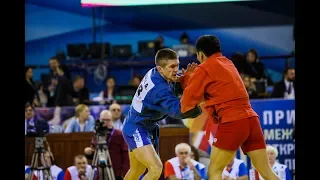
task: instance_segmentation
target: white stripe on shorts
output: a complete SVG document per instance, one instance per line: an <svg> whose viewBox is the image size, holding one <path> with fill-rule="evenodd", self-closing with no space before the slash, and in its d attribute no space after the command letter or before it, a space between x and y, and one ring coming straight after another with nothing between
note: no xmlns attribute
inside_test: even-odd
<svg viewBox="0 0 320 180"><path fill-rule="evenodd" d="M142 138L138 129L137 128L134 134L133 133L134 141L135 143L137 148L142 147L144 145L142 139Z"/></svg>

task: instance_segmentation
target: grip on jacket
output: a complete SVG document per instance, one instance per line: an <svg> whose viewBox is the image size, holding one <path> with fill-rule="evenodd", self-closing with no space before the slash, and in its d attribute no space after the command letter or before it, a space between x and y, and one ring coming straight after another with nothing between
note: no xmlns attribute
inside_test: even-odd
<svg viewBox="0 0 320 180"><path fill-rule="evenodd" d="M183 118L195 118L200 115L202 114L202 110L201 109L197 104L194 108L182 114L183 116Z"/></svg>

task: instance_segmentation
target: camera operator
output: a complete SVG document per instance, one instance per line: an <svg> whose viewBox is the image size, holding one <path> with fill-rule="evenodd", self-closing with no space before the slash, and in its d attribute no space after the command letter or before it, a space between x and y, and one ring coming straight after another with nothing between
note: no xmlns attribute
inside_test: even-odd
<svg viewBox="0 0 320 180"><path fill-rule="evenodd" d="M124 140L121 131L114 128L113 125L111 117L111 112L108 110L103 110L100 114L100 120L102 124L103 122L103 127L107 128L106 139L107 145L111 159L112 165L116 179L117 180L122 180L129 168L129 164L128 149L127 145ZM87 147L84 151L88 159L92 159L94 154L95 149L97 142L96 137L94 137L91 142L91 147Z"/></svg>

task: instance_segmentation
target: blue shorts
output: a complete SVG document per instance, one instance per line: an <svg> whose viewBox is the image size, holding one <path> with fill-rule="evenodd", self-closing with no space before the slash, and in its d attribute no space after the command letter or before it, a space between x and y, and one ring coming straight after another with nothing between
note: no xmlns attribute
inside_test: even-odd
<svg viewBox="0 0 320 180"><path fill-rule="evenodd" d="M150 137L150 135L148 131L142 128L138 128L134 131L133 135L129 136L124 133L123 134L124 139L126 142L130 150L131 151L137 148L151 144L152 144Z"/></svg>

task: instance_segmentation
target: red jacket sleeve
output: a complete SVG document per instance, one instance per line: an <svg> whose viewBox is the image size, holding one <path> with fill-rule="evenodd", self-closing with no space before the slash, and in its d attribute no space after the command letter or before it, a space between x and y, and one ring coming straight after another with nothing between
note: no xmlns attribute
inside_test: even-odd
<svg viewBox="0 0 320 180"><path fill-rule="evenodd" d="M190 78L186 84L181 99L181 112L184 113L192 109L201 102L203 101L205 89L206 87L211 81L210 77L208 76L206 72L203 68L198 66L195 70L190 76Z"/></svg>
<svg viewBox="0 0 320 180"><path fill-rule="evenodd" d="M71 180L71 175L69 171L67 169L64 176L64 180Z"/></svg>
<svg viewBox="0 0 320 180"><path fill-rule="evenodd" d="M164 167L164 177L165 179L172 175L176 175L175 174L172 164L168 161L166 161Z"/></svg>
<svg viewBox="0 0 320 180"><path fill-rule="evenodd" d="M183 89L185 89L186 86L189 80L191 75L189 74L185 75L184 75L179 78L180 83Z"/></svg>

